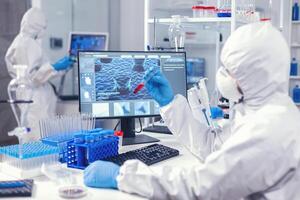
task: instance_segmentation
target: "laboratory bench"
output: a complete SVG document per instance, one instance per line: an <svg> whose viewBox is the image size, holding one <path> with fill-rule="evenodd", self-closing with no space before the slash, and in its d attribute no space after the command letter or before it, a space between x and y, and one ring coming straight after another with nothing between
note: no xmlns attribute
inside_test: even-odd
<svg viewBox="0 0 300 200"><path fill-rule="evenodd" d="M189 168L196 164L201 165L201 162L179 143L176 140L174 136L170 135L154 133L147 133L145 132L143 133L161 140L159 143L176 149L180 151L180 155L176 157L160 162L151 166L151 169L154 171L159 170L163 166L172 166ZM42 200L51 199L64 199L59 197L58 190L58 186L53 182L44 176L39 177L33 178L34 182L33 193L31 198L7 198L10 199L44 199ZM134 195L122 192L117 190L109 189L88 188L88 195L79 199L92 199L99 200L101 196L101 200L109 200L114 199L123 200L139 200L144 198ZM139 145L122 146L121 152L125 152L146 146L151 144L143 144ZM76 175L76 180L79 185L83 185L83 170L78 170L72 169ZM0 180L16 180L16 178L12 177L0 172Z"/></svg>

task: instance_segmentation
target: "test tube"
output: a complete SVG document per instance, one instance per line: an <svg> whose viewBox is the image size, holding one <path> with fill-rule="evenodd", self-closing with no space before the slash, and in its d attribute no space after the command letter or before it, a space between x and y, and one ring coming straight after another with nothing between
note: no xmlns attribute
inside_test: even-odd
<svg viewBox="0 0 300 200"><path fill-rule="evenodd" d="M136 94L141 90L143 89L145 85L153 76L157 74L160 70L157 69L159 68L152 68L151 70L150 68L150 73L147 77L142 83L138 84L136 88L134 89L133 93Z"/></svg>

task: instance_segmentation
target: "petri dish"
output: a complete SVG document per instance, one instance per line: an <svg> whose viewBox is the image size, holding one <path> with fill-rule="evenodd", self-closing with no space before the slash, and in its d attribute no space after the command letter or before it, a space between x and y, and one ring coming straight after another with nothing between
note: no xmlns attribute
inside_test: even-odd
<svg viewBox="0 0 300 200"><path fill-rule="evenodd" d="M87 189L85 187L81 186L64 186L59 188L59 196L66 199L76 199L84 197L87 195Z"/></svg>

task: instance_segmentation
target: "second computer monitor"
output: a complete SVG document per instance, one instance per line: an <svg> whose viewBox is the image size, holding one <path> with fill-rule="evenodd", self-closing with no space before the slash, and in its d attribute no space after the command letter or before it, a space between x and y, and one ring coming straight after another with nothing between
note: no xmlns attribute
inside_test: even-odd
<svg viewBox="0 0 300 200"><path fill-rule="evenodd" d="M171 84L174 94L180 94L186 97L186 65L185 61L186 57L184 52L100 52L94 52L88 51L84 52L79 52L78 56L79 60L79 67L80 107L81 113L89 113L101 118L143 117L159 115L159 106L152 98L145 87L136 94L133 93L134 89L142 82L146 71L152 67L160 70L164 74Z"/></svg>
<svg viewBox="0 0 300 200"><path fill-rule="evenodd" d="M71 32L70 35L69 50L70 56L76 57L77 55L78 50L94 51L99 50L97 51L103 50L107 50L108 48L109 35L108 33L88 32Z"/></svg>

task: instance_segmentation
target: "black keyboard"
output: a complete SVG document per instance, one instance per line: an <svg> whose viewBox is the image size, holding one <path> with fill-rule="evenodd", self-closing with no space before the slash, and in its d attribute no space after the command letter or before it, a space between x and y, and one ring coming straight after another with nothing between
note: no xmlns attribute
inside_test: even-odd
<svg viewBox="0 0 300 200"><path fill-rule="evenodd" d="M172 134L172 133L168 128L167 126L153 125L154 126L150 126L143 129L143 131L150 132L154 132L168 134Z"/></svg>
<svg viewBox="0 0 300 200"><path fill-rule="evenodd" d="M125 161L135 159L139 160L149 166L150 165L154 164L159 162L179 155L179 151L175 149L162 145L158 144L154 144L138 149L120 154L116 156L110 157L103 160L108 161L109 161L121 166Z"/></svg>

